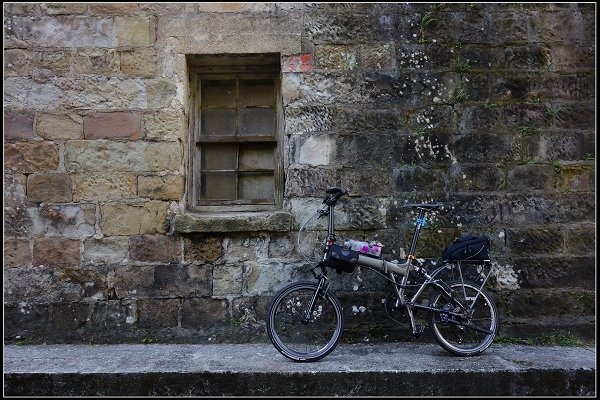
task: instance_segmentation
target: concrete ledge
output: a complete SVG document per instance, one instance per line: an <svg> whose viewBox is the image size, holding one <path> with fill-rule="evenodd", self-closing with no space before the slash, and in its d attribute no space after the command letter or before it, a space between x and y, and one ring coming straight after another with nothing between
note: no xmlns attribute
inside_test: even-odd
<svg viewBox="0 0 600 400"><path fill-rule="evenodd" d="M455 357L434 344L393 343L370 345L340 345L327 358L315 363L296 363L281 356L269 343L247 344L191 345L187 344L5 346L4 394L16 396L150 396L154 395L221 396L501 396L595 396L595 348L536 347L513 345L492 345L482 356L469 358Z"/></svg>

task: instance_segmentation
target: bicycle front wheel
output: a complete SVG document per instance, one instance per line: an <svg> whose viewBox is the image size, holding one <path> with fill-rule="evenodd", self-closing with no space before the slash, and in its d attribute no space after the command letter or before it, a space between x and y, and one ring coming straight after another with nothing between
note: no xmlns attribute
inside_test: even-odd
<svg viewBox="0 0 600 400"><path fill-rule="evenodd" d="M490 295L477 284L469 281L464 281L464 285L458 281L453 281L446 284L451 288L453 293L452 298L441 290L434 292L430 299L430 306L439 310L430 312L430 326L437 342L450 353L461 356L472 356L480 354L490 346L496 335L499 323L496 305Z"/></svg>
<svg viewBox="0 0 600 400"><path fill-rule="evenodd" d="M309 319L305 319L305 313L317 291L318 285L310 282L298 282L285 287L277 293L270 305L267 322L267 330L270 340L278 351L285 356L295 361L305 362L316 361L324 357L334 349L340 340L343 329L343 315L342 308L337 298L330 292L317 294L314 306Z"/></svg>

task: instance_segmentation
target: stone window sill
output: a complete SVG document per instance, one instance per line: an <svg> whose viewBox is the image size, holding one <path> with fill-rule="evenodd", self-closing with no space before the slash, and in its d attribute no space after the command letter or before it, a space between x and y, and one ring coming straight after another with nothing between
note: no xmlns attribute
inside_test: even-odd
<svg viewBox="0 0 600 400"><path fill-rule="evenodd" d="M265 211L261 212L198 213L186 212L176 215L173 222L175 231L182 233L196 233L229 232L266 231L278 232L290 231L292 226L293 217L290 213L283 211Z"/></svg>

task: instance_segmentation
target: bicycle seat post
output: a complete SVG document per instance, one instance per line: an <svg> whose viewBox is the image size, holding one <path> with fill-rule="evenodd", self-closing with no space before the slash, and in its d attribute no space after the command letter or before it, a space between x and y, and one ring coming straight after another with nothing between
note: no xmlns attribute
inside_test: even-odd
<svg viewBox="0 0 600 400"><path fill-rule="evenodd" d="M418 238L422 227L426 226L426 222L425 215L426 210L423 208L418 208L419 212L417 219L409 252L407 257L414 260L415 256L416 247Z"/></svg>

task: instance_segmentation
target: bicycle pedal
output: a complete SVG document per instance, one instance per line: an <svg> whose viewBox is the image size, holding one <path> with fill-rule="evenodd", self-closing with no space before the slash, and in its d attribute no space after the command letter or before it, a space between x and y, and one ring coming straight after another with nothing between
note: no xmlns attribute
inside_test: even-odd
<svg viewBox="0 0 600 400"><path fill-rule="evenodd" d="M413 340L416 340L420 338L424 332L425 326L421 325L417 325L416 328L416 330L412 335Z"/></svg>

